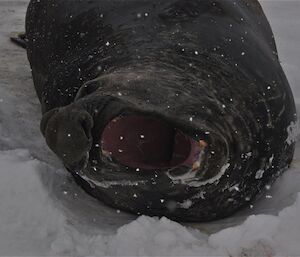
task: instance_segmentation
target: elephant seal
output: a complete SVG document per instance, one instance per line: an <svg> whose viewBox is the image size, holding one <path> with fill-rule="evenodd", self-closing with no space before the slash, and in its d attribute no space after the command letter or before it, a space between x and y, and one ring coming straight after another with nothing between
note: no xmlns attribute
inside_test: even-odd
<svg viewBox="0 0 300 257"><path fill-rule="evenodd" d="M258 2L254 0L164 0L131 1L127 0L70 1L48 0L30 0L26 19L26 46L36 91L42 106L41 130L49 146L86 192L113 207L134 213L169 217L181 221L207 221L229 216L262 194L289 165L293 157L294 141L291 135L296 118L294 100L287 80L278 59L276 47L270 26Z"/></svg>

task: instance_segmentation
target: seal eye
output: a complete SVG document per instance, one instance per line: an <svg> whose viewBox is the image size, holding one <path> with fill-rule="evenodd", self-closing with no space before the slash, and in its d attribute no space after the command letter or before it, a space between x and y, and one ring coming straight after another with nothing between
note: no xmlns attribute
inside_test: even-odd
<svg viewBox="0 0 300 257"><path fill-rule="evenodd" d="M102 155L116 160L124 165L132 168L149 170L173 167L178 166L186 166L195 169L199 169L201 162L200 157L206 145L204 141L200 140L201 144L170 124L162 120L152 117L137 115L128 115L118 117L109 122L104 129L101 138L101 147Z"/></svg>

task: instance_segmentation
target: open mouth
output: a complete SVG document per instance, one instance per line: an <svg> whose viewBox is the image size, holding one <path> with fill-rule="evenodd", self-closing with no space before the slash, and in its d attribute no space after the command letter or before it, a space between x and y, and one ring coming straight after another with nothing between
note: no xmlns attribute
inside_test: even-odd
<svg viewBox="0 0 300 257"><path fill-rule="evenodd" d="M165 121L152 117L140 115L128 115L124 116L119 116L110 121L103 130L101 138L101 147L102 155L113 160L119 161L122 165L137 169L150 170L168 168L179 166L185 166L193 169L197 169L201 166L201 162L205 148L207 145L204 140L197 141Z"/></svg>

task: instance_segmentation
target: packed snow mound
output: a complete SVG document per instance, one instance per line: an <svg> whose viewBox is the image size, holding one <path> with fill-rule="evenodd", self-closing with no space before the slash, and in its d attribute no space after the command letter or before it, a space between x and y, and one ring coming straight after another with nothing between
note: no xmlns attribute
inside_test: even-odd
<svg viewBox="0 0 300 257"><path fill-rule="evenodd" d="M40 177L48 165L32 158L27 150L18 149L0 152L0 170L1 174L0 187L0 215L1 219L0 228L0 255L76 255L85 256L90 255L131 256L246 256L294 256L300 254L300 193L293 205L282 210L278 216L270 215L253 215L248 217L245 222L238 226L228 228L211 235L205 234L197 230L172 221L164 217L160 219L142 216L126 225L121 226L114 234L108 234L100 229L92 233L82 231L72 223L63 211L55 205L41 181ZM11 247L12 242L17 247Z"/></svg>
<svg viewBox="0 0 300 257"><path fill-rule="evenodd" d="M223 230L209 237L209 244L213 247L221 249L223 253L226 252L230 255L235 256L247 254L247 256L272 256L276 255L281 256L299 256L300 250L300 232L300 193L299 193L296 201L293 205L282 210L278 216L266 215L255 215L249 216L245 222L241 225Z"/></svg>
<svg viewBox="0 0 300 257"><path fill-rule="evenodd" d="M205 256L209 255L216 256L272 256L276 255L281 256L294 256L299 255L300 251L300 194L298 194L298 198L293 206L286 208L280 212L278 216L266 215L251 215L242 225L225 229L217 233L210 236L203 234L198 231L189 229L177 223L164 218L158 219L142 216L129 224L120 228L115 236L109 240L109 253L115 256L198 256Z"/></svg>

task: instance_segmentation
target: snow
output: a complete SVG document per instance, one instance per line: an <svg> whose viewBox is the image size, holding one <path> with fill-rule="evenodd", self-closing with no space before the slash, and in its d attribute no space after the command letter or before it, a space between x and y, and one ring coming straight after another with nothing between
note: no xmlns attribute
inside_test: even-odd
<svg viewBox="0 0 300 257"><path fill-rule="evenodd" d="M65 220L63 215L58 211L52 207L49 196L40 179L39 174L39 169L45 169L46 165L35 159L31 158L27 150L17 149L18 150L2 151L0 155L0 160L1 166L0 171L1 175L0 186L1 190L0 203L0 218L1 216L0 229L1 233L0 240L0 252L1 256L11 254L11 250L17 255L21 255L23 251L33 255L36 249L42 247L48 242L45 239L51 240L51 233L54 236L63 224ZM12 242L14 242L15 247L12 248Z"/></svg>
<svg viewBox="0 0 300 257"><path fill-rule="evenodd" d="M43 255L60 256L64 255L73 256L195 256L300 256L300 250L300 166L300 147L298 142L293 165L268 191L265 197L232 217L222 220L209 223L190 224L180 224L165 218L154 218L130 215L108 207L84 193L75 183L56 158L47 148L39 131L40 107L34 92L30 72L24 51L12 45L7 39L10 32L23 30L26 5L27 1L0 1L0 8L0 169L0 256L38 256ZM298 111L300 103L299 71L300 63L300 52L298 48L300 41L300 1L262 1L264 9L271 22L275 35L281 61L293 89ZM295 140L297 133L291 129L291 140ZM184 206L188 207L189 203L185 201ZM293 128L299 126L293 123ZM200 197L204 197L203 192Z"/></svg>
<svg viewBox="0 0 300 257"><path fill-rule="evenodd" d="M160 219L141 216L128 224L121 226L112 233L106 234L100 229L91 233L83 230L74 225L72 218L66 216L56 205L49 192L42 183L40 177L44 171L55 172L46 164L33 158L28 150L18 149L14 150L1 151L0 156L1 168L0 193L0 215L1 219L0 228L0 255L40 255L44 254L51 255L90 255L133 256L181 256L226 255L239 256L247 253L247 256L268 255L285 255L294 256L299 254L300 230L300 192L293 206L285 208L277 215L251 215L241 225L231 227L210 235L193 228L172 221L164 217ZM62 190L62 197L69 195L68 191Z"/></svg>

